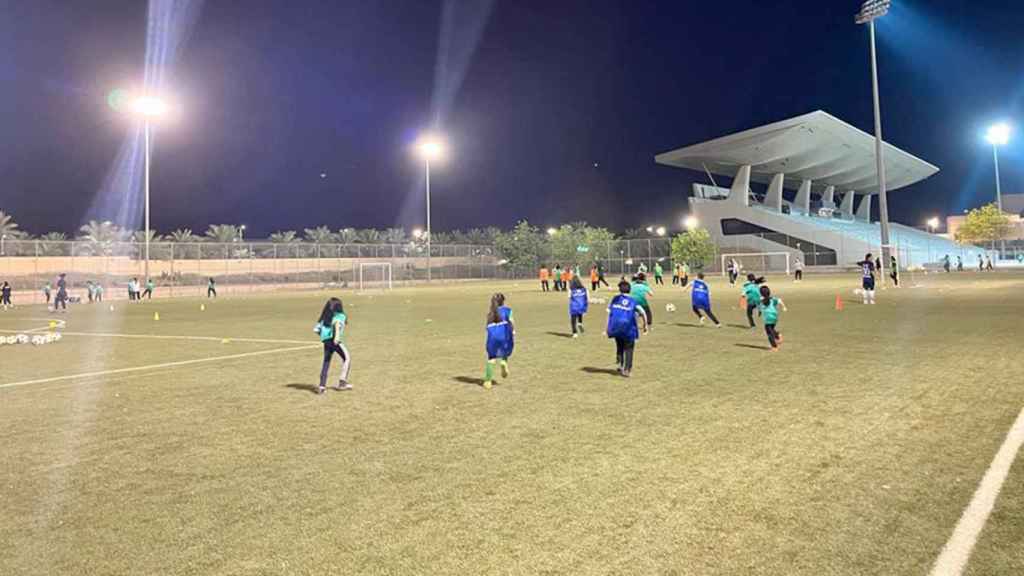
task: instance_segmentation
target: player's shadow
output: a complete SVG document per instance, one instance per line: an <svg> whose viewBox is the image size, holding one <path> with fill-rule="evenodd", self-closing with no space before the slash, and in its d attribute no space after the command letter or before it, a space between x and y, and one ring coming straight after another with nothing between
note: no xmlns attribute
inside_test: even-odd
<svg viewBox="0 0 1024 576"><path fill-rule="evenodd" d="M737 324L731 323L727 323L726 326L732 328L742 329L747 330L752 328L748 325Z"/></svg>
<svg viewBox="0 0 1024 576"><path fill-rule="evenodd" d="M564 338L572 338L572 333L549 331L545 333L552 336L554 336Z"/></svg>
<svg viewBox="0 0 1024 576"><path fill-rule="evenodd" d="M483 378L478 378L463 376L457 376L452 379L456 382L478 386L482 386L484 382Z"/></svg>
<svg viewBox="0 0 1024 576"><path fill-rule="evenodd" d="M286 384L285 387L293 389L312 393L316 394L318 390L318 386L317 385L301 383L294 383L290 384Z"/></svg>
<svg viewBox="0 0 1024 576"><path fill-rule="evenodd" d="M617 376L621 375L617 369L593 367L588 366L586 367L582 367L581 371L591 374L600 374Z"/></svg>
<svg viewBox="0 0 1024 576"><path fill-rule="evenodd" d="M703 326L702 325L695 323L675 323L676 326L692 328L700 328Z"/></svg>
<svg viewBox="0 0 1024 576"><path fill-rule="evenodd" d="M769 346L740 343L735 343L734 346L753 349L770 351L771 347Z"/></svg>

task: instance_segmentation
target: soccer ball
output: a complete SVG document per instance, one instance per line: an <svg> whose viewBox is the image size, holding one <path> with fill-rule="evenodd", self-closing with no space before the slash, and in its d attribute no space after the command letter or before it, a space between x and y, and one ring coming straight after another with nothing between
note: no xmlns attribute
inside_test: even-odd
<svg viewBox="0 0 1024 576"><path fill-rule="evenodd" d="M667 303L665 307L666 311L671 313L676 311L676 307L675 305L671 303Z"/></svg>

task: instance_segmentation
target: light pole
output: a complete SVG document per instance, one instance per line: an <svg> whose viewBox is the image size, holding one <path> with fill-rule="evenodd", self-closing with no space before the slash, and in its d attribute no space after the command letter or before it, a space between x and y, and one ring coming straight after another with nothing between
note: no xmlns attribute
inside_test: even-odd
<svg viewBox="0 0 1024 576"><path fill-rule="evenodd" d="M887 13L891 4L891 0L866 0L862 5L861 11L855 16L856 24L869 24L873 103L874 111L875 142L878 185L881 245L883 269L888 266L890 261L889 228L885 172L883 156L883 145L879 98L874 21ZM884 283L886 275L880 270L880 275Z"/></svg>
<svg viewBox="0 0 1024 576"><path fill-rule="evenodd" d="M2 234L4 235L0 235L0 256L4 256L5 254L5 249L4 245L7 238L7 234Z"/></svg>
<svg viewBox="0 0 1024 576"><path fill-rule="evenodd" d="M416 146L417 152L424 162L425 170L426 212L426 235L427 257L427 278L428 282L432 280L431 255L431 204L430 197L430 166L431 160L439 160L444 157L446 150L445 145L441 138L435 135L424 135L419 140Z"/></svg>
<svg viewBox="0 0 1024 576"><path fill-rule="evenodd" d="M1002 213L1001 190L998 159L998 146L1008 144L1011 129L1009 125L1005 123L1000 123L990 127L987 132L986 138L992 146L995 173L996 195L996 202L998 210ZM1001 239L1000 259L1005 249L1005 240Z"/></svg>
<svg viewBox="0 0 1024 576"><path fill-rule="evenodd" d="M151 149L151 120L165 114L167 110L166 104L158 98L146 95L135 100L133 104L133 110L143 120L144 140L144 219L145 223L144 238L145 253L144 278L148 281L149 277L150 249L150 181Z"/></svg>
<svg viewBox="0 0 1024 576"><path fill-rule="evenodd" d="M244 242L244 234L246 229L246 225L242 224L239 228L238 241L240 242Z"/></svg>

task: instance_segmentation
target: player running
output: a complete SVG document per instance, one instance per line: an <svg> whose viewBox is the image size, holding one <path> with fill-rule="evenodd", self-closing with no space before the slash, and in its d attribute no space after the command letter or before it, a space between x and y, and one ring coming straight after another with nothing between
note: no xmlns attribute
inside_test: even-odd
<svg viewBox="0 0 1024 576"><path fill-rule="evenodd" d="M646 275L642 272L636 275L634 282L631 284L630 296L639 308L643 310L645 317L645 321L644 334L648 333L653 322L653 315L651 307L648 300L649 297L654 295L653 291L646 282Z"/></svg>
<svg viewBox="0 0 1024 576"><path fill-rule="evenodd" d="M583 319L584 314L587 312L589 303L588 294L579 277L575 275L570 282L569 303L569 312L571 319L572 338L576 338L584 332Z"/></svg>
<svg viewBox="0 0 1024 576"><path fill-rule="evenodd" d="M862 271L862 280L863 304L875 304L875 264L869 252L862 261L857 262Z"/></svg>
<svg viewBox="0 0 1024 576"><path fill-rule="evenodd" d="M323 360L317 394L324 394L331 361L335 352L341 359L342 365L340 378L337 386L337 390L352 390L352 385L347 382L351 364L351 356L343 341L344 331L347 325L347 317L344 311L342 300L332 296L325 304L314 330L318 333L324 349Z"/></svg>
<svg viewBox="0 0 1024 576"><path fill-rule="evenodd" d="M606 334L616 342L616 359L619 375L629 378L633 367L635 343L640 333L637 323L644 323L645 315L630 295L632 288L631 284L624 279L618 284L619 292L611 301L608 308L608 320L606 330Z"/></svg>
<svg viewBox="0 0 1024 576"><path fill-rule="evenodd" d="M710 295L709 287L705 281L703 272L698 272L697 277L693 282L691 290L691 297L692 309L699 319L701 326L706 322L702 312L715 323L716 327L721 328L722 324L717 319L711 310Z"/></svg>
<svg viewBox="0 0 1024 576"><path fill-rule="evenodd" d="M746 314L750 328L755 328L756 326L753 315L754 311L758 309L758 304L761 298L758 286L764 282L764 277L757 278L753 273L748 273L746 277L747 281L742 287L742 291L746 307Z"/></svg>
<svg viewBox="0 0 1024 576"><path fill-rule="evenodd" d="M765 331L768 337L772 351L777 351L782 341L782 335L777 331L778 313L778 309L781 305L782 310L786 311L787 309L784 303L780 298L772 297L771 292L768 286L761 286L759 291L761 297L759 304L765 324Z"/></svg>
<svg viewBox="0 0 1024 576"><path fill-rule="evenodd" d="M483 385L484 389L490 389L494 382L494 369L496 365L500 365L502 377L508 378L509 374L508 359L514 350L514 324L511 307L505 306L505 296L499 292L492 296L488 313L486 331L487 335L486 342L487 361Z"/></svg>

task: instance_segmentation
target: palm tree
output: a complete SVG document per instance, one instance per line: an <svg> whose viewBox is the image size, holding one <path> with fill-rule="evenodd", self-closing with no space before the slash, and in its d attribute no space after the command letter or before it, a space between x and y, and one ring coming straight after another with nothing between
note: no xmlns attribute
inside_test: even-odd
<svg viewBox="0 0 1024 576"><path fill-rule="evenodd" d="M395 244L400 244L405 242L407 238L405 230L402 228L389 228L384 231L382 240L386 243Z"/></svg>
<svg viewBox="0 0 1024 576"><path fill-rule="evenodd" d="M451 231L452 241L453 244L462 245L470 243L468 239L467 234L461 230L456 229L456 230Z"/></svg>
<svg viewBox="0 0 1024 576"><path fill-rule="evenodd" d="M192 230L188 228L178 229L173 231L169 236L170 241L177 243L190 243L199 241L198 237L193 234Z"/></svg>
<svg viewBox="0 0 1024 576"><path fill-rule="evenodd" d="M140 244L144 244L146 237L145 231L139 230L137 231L133 231L127 234L131 241ZM150 229L148 234L150 243L160 242L163 241L163 237L157 234L155 230Z"/></svg>
<svg viewBox="0 0 1024 576"><path fill-rule="evenodd" d="M326 226L319 226L316 228L306 228L303 232L305 240L315 244L330 244L336 242L337 236Z"/></svg>
<svg viewBox="0 0 1024 576"><path fill-rule="evenodd" d="M101 221L91 220L86 224L81 226L79 230L81 234L79 240L87 242L90 250L95 254L109 255L112 253L113 245L122 238L122 232L116 225L109 221Z"/></svg>
<svg viewBox="0 0 1024 576"><path fill-rule="evenodd" d="M210 225L204 235L213 242L224 243L231 243L237 240L239 236L239 227L234 225L224 224Z"/></svg>
<svg viewBox="0 0 1024 576"><path fill-rule="evenodd" d="M350 244L354 243L358 241L358 235L357 231L353 228L343 228L338 231L337 236L338 241L342 244Z"/></svg>
<svg viewBox="0 0 1024 576"><path fill-rule="evenodd" d="M280 244L296 244L301 242L295 231L278 231L271 234L269 238L270 242Z"/></svg>
<svg viewBox="0 0 1024 576"><path fill-rule="evenodd" d="M439 245L449 245L454 243L453 238L453 234L448 232L433 232L431 240L432 244Z"/></svg>
<svg viewBox="0 0 1024 576"><path fill-rule="evenodd" d="M0 210L0 234L9 237L13 237L20 233L18 229L18 224L14 221L12 216Z"/></svg>
<svg viewBox="0 0 1024 576"><path fill-rule="evenodd" d="M39 238L40 254L46 256L61 256L70 254L70 244L67 243L65 234L61 232L48 232Z"/></svg>
<svg viewBox="0 0 1024 576"><path fill-rule="evenodd" d="M380 231L371 228L358 231L357 242L365 244L379 244L381 241L382 235Z"/></svg>

